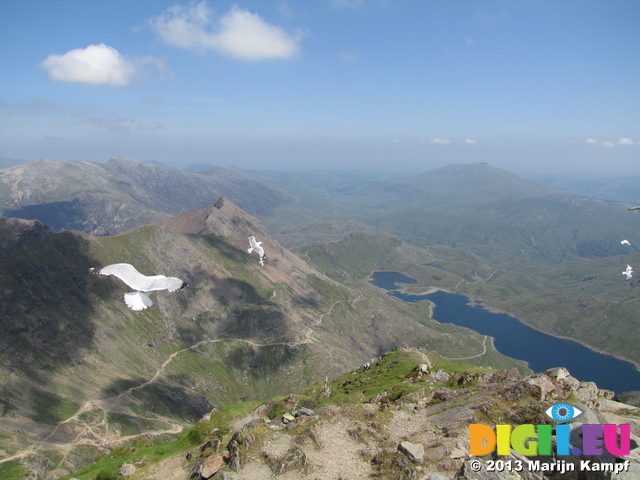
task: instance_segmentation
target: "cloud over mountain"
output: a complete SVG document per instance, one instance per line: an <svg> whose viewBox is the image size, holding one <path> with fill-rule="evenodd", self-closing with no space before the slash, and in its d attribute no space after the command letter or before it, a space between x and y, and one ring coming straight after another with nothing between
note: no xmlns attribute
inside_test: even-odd
<svg viewBox="0 0 640 480"><path fill-rule="evenodd" d="M133 81L141 67L151 63L162 70L162 61L153 57L147 57L135 59L128 59L122 55L114 48L102 43L95 45L90 45L83 49L73 49L62 55L51 54L39 65L48 72L50 80L75 83L82 83L94 85L124 86L129 85Z"/></svg>
<svg viewBox="0 0 640 480"><path fill-rule="evenodd" d="M258 15L235 6L215 22L213 12L205 1L187 6L176 5L167 9L161 14L150 19L150 23L153 29L167 45L198 51L214 51L232 58L253 61L269 59L288 59L299 55L302 33L291 35L279 27L269 24Z"/></svg>

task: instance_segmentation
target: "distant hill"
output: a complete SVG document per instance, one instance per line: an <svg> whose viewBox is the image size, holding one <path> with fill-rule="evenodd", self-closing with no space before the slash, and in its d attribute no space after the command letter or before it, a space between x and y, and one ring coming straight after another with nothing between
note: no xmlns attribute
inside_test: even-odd
<svg viewBox="0 0 640 480"><path fill-rule="evenodd" d="M549 264L577 258L600 258L628 253L620 244L622 238L640 238L640 224L635 216L619 203L567 194L548 186L524 179L485 163L466 165L452 165L400 180L370 182L352 186L341 195L327 199L328 208L317 214L316 222L326 222L329 214L336 220L355 221L371 226L374 230L391 233L416 246L446 245L474 253L494 264L516 261ZM265 221L285 244L296 229L295 225L285 223L287 218L296 219L295 208L298 203L275 209L273 215L264 217ZM298 227L312 233L313 210L299 205L304 214ZM305 188L301 179L298 189ZM286 218L280 211L289 213Z"/></svg>
<svg viewBox="0 0 640 480"><path fill-rule="evenodd" d="M640 204L640 176L616 177L609 178L556 175L547 174L547 175L532 176L533 180L552 186L563 191L590 198L597 198L627 203Z"/></svg>
<svg viewBox="0 0 640 480"><path fill-rule="evenodd" d="M327 376L337 376L396 346L424 346L450 357L474 357L478 363L504 368L517 366L526 371L524 363L505 358L488 345L486 355L476 358L483 337L450 325L441 325L429 319L428 305L407 305L380 292L376 287L346 277L333 280L281 246L258 219L246 213L225 197L208 206L114 236L95 237L74 231L55 232L36 220L0 218L0 291L4 292L0 306L0 438L0 477L6 478L4 467L18 461L43 477L61 475L93 461L98 455L133 435L148 434L152 437L177 433L215 407L291 393ZM90 274L88 268L120 262L132 263L144 274L166 274L184 279L190 286L175 293L159 292L152 294L153 306L139 313L127 309L122 296L130 289L115 278ZM247 250L247 234L257 235L268 255L263 268ZM406 247L400 241L390 246L400 256Z"/></svg>
<svg viewBox="0 0 640 480"><path fill-rule="evenodd" d="M364 196L377 197L379 202L396 202L399 196L406 198L407 208L418 207L472 204L478 202L486 203L494 201L500 201L539 197L559 193L556 189L522 178L505 170L494 167L487 163L477 163L462 165L450 165L402 179L363 185L354 192Z"/></svg>
<svg viewBox="0 0 640 480"><path fill-rule="evenodd" d="M201 174L185 172L174 168L153 165L126 158L115 158L103 165L90 162L64 162L41 160L0 170L0 213L6 217L38 219L55 230L76 230L95 235L110 235L185 211L202 207L211 203L221 196L226 196L252 214L267 214L275 207L291 201L285 193L261 180L234 169L220 167Z"/></svg>
<svg viewBox="0 0 640 480"><path fill-rule="evenodd" d="M0 170L6 168L28 162L26 160L22 160L5 157L0 157Z"/></svg>

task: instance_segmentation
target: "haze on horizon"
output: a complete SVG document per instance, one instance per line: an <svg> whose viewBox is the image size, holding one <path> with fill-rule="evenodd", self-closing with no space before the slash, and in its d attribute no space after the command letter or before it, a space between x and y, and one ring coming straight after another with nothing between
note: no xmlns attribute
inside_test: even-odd
<svg viewBox="0 0 640 480"><path fill-rule="evenodd" d="M164 0L149 2L70 0L63 2L32 0L24 2L0 2L0 50L5 66L0 84L0 157L23 159L87 160L102 163L112 157L124 156L183 168L193 164L231 165L245 169L354 169L416 173L452 163L485 162L520 174L577 172L604 175L640 175L640 63L638 59L640 3L626 0L506 1L321 0L303 3L290 1Z"/></svg>

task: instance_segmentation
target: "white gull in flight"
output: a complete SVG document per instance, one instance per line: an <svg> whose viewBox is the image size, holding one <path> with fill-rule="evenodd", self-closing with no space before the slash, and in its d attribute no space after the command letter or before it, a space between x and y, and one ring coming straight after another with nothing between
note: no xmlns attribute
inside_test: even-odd
<svg viewBox="0 0 640 480"><path fill-rule="evenodd" d="M100 268L90 268L91 273L106 275L113 275L117 277L130 287L137 291L125 293L124 298L126 305L131 309L135 311L139 311L154 305L149 296L151 292L159 290L166 290L173 292L181 289L189 285L177 277L167 277L163 275L146 276L137 271L135 267L130 264L122 263L105 266Z"/></svg>
<svg viewBox="0 0 640 480"><path fill-rule="evenodd" d="M252 235L248 237L248 239L250 244L250 248L247 249L248 253L252 253L254 251L259 254L260 258L259 262L261 266L264 266L264 263L263 258L267 258L265 256L263 247L261 247L262 242L256 242L256 238Z"/></svg>
<svg viewBox="0 0 640 480"><path fill-rule="evenodd" d="M630 242L629 241L625 239L626 240L622 240L620 243L623 245L630 245Z"/></svg>
<svg viewBox="0 0 640 480"><path fill-rule="evenodd" d="M632 278L632 276L633 270L631 266L627 264L627 266L626 270L621 273L624 275L626 275L626 279L628 280Z"/></svg>

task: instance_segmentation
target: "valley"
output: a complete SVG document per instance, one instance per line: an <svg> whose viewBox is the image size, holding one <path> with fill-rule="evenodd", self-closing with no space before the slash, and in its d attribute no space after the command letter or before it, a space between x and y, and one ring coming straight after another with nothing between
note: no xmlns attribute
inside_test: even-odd
<svg viewBox="0 0 640 480"><path fill-rule="evenodd" d="M403 305L379 293L374 286L352 279L333 280L281 246L258 220L226 200L115 236L94 237L74 231L54 232L38 221L2 219L2 252L9 260L0 266L0 287L5 294L2 306L2 389L0 396L3 406L0 447L5 453L0 472L18 462L41 475L55 477L82 466L101 452L134 435L163 435L189 425L216 407L295 391L323 377L333 377L397 346L432 347L450 357L476 355L481 336L428 320L428 307ZM110 278L90 274L88 268L120 261L135 263L141 271L179 275L190 286L171 295L154 294L154 307L138 313L128 310L121 298L127 287ZM249 231L269 245L264 268L246 253L245 242ZM478 360L505 368L525 366L490 349ZM400 257L404 248L402 242L395 245Z"/></svg>
<svg viewBox="0 0 640 480"><path fill-rule="evenodd" d="M22 465L46 479L70 474L121 443L143 435L156 439L171 438L213 410L295 392L325 378L333 379L399 347L418 349L448 361L532 373L523 362L501 355L486 336L458 326L434 321L428 301L409 304L388 296L367 281L373 271L399 271L417 280L402 289L413 294L438 289L462 294L492 310L506 312L542 332L576 340L596 350L639 364L636 279L626 282L619 271L639 258L633 239L640 239L640 219L622 203L573 196L484 164L446 167L410 178L390 180L327 173L312 176L250 173L224 168L192 174L127 159L114 159L104 166L90 163L37 162L0 169L0 199L5 217L0 219L0 285L4 293L0 314L0 400L0 475ZM154 306L139 313L128 310L121 297L127 289L115 279L88 274L88 268L120 262L132 263L147 274L175 275L190 283L183 291L153 294ZM248 234L264 242L266 253L264 268L246 252ZM632 240L630 248L619 244L622 237Z"/></svg>

